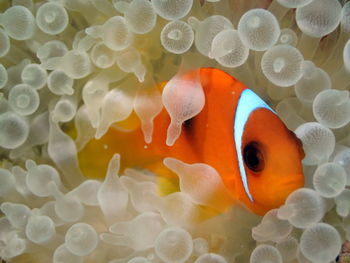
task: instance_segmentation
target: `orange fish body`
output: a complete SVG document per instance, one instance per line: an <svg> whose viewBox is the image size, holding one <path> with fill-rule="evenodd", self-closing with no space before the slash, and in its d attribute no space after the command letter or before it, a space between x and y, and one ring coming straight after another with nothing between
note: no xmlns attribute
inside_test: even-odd
<svg viewBox="0 0 350 263"><path fill-rule="evenodd" d="M121 153L121 168L136 167L146 168L163 177L174 178L174 174L161 163L164 157L172 157L187 163L205 163L216 169L227 189L234 199L243 203L256 214L262 214L281 205L290 192L303 186L304 181L302 171L301 161L303 154L300 143L293 133L289 131L277 115L252 92L239 81L221 70L210 68L200 68L199 73L199 79L205 95L205 105L200 113L183 124L181 135L172 146L166 146L167 130L171 119L165 108L154 120L154 127L153 138L151 144L146 144L140 128L130 132L121 131L117 128L113 127L99 140L92 139L79 154L79 159L83 172L92 178L99 174L104 176L108 162L114 153ZM187 72L183 77L191 77L192 72ZM256 108L255 103L259 104Z"/></svg>

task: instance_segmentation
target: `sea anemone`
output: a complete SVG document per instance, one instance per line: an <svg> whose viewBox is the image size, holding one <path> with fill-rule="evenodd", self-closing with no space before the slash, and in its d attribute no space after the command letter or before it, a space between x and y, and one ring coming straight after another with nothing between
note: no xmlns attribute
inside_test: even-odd
<svg viewBox="0 0 350 263"><path fill-rule="evenodd" d="M346 240L350 240L350 105L350 2L337 0L56 0L1 0L0 5L0 178L0 258L6 262L103 263L186 263L260 263L318 263L347 262ZM181 133L182 124L200 112L205 102L202 89L192 82L181 82L176 73L201 67L213 67L221 69L238 79L263 98L303 143L305 187L292 192L281 207L269 211L261 218L239 205L224 213L215 213L203 201L211 186L215 184L225 200L226 191L215 170L204 164L187 164L173 158L164 158L164 164L178 175L179 190L163 195L159 195L157 176L141 167L120 167L120 159L125 157L114 154L105 170L91 171L87 160L78 155L92 139L101 139L112 125L130 131L140 125L146 143L152 142L153 120L165 106L171 118L166 144L172 146ZM196 102L189 108L181 108L178 103L194 97ZM197 183L206 173L211 173L214 179ZM168 85L160 92L159 85L169 80ZM101 158L98 153L92 158Z"/></svg>

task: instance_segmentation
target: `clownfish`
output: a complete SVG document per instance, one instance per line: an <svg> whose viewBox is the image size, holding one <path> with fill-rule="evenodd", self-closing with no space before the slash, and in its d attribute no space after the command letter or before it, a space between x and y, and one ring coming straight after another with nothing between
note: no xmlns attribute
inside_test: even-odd
<svg viewBox="0 0 350 263"><path fill-rule="evenodd" d="M92 139L78 154L81 170L89 177L98 177L105 174L109 160L116 152L121 154L121 168L130 167L143 167L158 175L170 178L178 178L163 165L163 158L172 157L187 163L204 163L213 167L219 174L225 187L234 198L256 214L261 215L272 209L281 206L289 194L304 185L304 179L301 161L304 157L301 141L285 125L273 110L257 95L238 80L221 70L212 68L199 68L199 80L205 94L205 104L202 110L197 115L183 123L181 134L171 147L166 144L168 127L171 121L170 114L164 109L154 118L154 127L153 138L150 144L145 143L141 127L127 133L111 125L107 133L99 139ZM193 73L187 72L182 75L188 78Z"/></svg>

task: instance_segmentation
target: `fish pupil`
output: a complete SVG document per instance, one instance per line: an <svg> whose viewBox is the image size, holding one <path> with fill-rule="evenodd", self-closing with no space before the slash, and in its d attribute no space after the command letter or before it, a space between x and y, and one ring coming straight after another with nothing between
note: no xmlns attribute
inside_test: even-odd
<svg viewBox="0 0 350 263"><path fill-rule="evenodd" d="M261 171L264 167L264 161L262 153L259 148L259 145L255 142L251 142L245 146L243 153L244 161L247 167L251 170L255 172L257 172Z"/></svg>

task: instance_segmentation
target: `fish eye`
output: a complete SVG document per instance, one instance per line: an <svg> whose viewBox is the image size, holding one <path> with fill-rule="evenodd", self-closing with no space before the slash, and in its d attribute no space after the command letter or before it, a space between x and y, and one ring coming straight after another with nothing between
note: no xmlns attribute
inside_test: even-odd
<svg viewBox="0 0 350 263"><path fill-rule="evenodd" d="M255 142L249 142L244 148L243 153L243 157L245 164L248 168L254 172L259 172L263 170L264 168L264 158L259 146L259 144Z"/></svg>

